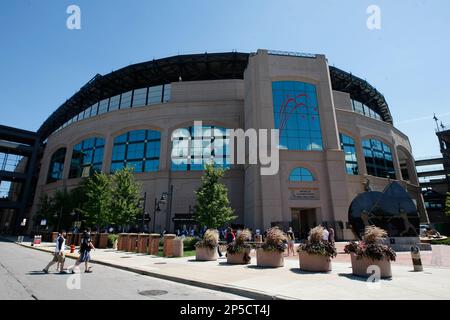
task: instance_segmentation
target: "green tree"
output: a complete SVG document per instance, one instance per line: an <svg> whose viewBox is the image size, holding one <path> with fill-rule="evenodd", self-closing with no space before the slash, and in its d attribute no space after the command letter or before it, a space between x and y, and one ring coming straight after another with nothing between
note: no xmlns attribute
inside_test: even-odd
<svg viewBox="0 0 450 320"><path fill-rule="evenodd" d="M111 223L117 226L123 226L131 224L135 222L137 217L141 212L142 209L139 208L139 201L141 193L141 187L140 183L136 182L132 170L128 168L123 169L115 172L112 177L112 189L111 196L112 194L111 206Z"/></svg>
<svg viewBox="0 0 450 320"><path fill-rule="evenodd" d="M100 227L110 223L112 219L111 214L111 177L103 173L98 173L96 172L90 177L84 180L79 192L79 197L84 199L79 209L82 214L83 220L86 225Z"/></svg>
<svg viewBox="0 0 450 320"><path fill-rule="evenodd" d="M224 169L215 167L211 163L205 167L205 171L202 180L202 184L199 189L195 192L197 197L196 201L194 219L203 226L207 226L209 228L218 228L237 218L233 215L234 211L229 205L228 192L226 186L222 183L220 181L223 177L225 173Z"/></svg>
<svg viewBox="0 0 450 320"><path fill-rule="evenodd" d="M40 225L41 220L45 219L47 221L47 225L53 225L52 221L53 223L54 217L53 219L54 209L53 198L51 197L47 194L42 194L39 199L39 203L37 209L36 216L34 217L34 221L35 225Z"/></svg>

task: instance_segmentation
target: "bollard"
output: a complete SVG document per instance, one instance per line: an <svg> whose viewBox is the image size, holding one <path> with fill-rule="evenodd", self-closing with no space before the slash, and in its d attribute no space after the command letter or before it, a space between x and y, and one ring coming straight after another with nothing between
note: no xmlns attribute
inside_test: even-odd
<svg viewBox="0 0 450 320"><path fill-rule="evenodd" d="M175 234L165 234L164 236L163 253L164 257L173 257L173 249L174 243L173 243L176 236Z"/></svg>
<svg viewBox="0 0 450 320"><path fill-rule="evenodd" d="M149 237L150 238L149 240L148 253L151 255L158 255L159 251L159 245L160 235L158 234L150 234Z"/></svg>
<svg viewBox="0 0 450 320"><path fill-rule="evenodd" d="M148 245L149 235L147 234L139 234L138 237L138 253L147 253L147 249Z"/></svg>
<svg viewBox="0 0 450 320"><path fill-rule="evenodd" d="M128 234L127 239L127 247L126 251L129 252L136 252L137 250L137 240L138 234L132 233L133 234Z"/></svg>
<svg viewBox="0 0 450 320"><path fill-rule="evenodd" d="M414 268L414 272L418 272L423 271L423 268L421 260L419 247L415 246L412 246L411 249L411 255Z"/></svg>
<svg viewBox="0 0 450 320"><path fill-rule="evenodd" d="M173 257L183 257L184 255L184 242L182 238L176 238L174 239L173 240Z"/></svg>

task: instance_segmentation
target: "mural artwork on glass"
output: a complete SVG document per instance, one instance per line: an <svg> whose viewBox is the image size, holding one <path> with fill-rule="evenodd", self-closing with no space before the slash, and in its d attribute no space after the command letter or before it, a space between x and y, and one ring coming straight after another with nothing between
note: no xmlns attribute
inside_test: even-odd
<svg viewBox="0 0 450 320"><path fill-rule="evenodd" d="M280 149L309 151L322 150L323 146L320 122L319 110L315 85L296 81L278 81L272 83L275 128L279 129L280 139Z"/></svg>

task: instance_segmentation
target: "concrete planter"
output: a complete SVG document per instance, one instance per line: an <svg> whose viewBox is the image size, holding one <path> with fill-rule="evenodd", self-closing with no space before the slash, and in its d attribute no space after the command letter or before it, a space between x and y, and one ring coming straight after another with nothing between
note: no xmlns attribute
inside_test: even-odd
<svg viewBox="0 0 450 320"><path fill-rule="evenodd" d="M196 250L196 260L201 261L214 261L218 259L218 255L217 248L212 249L207 247L197 247Z"/></svg>
<svg viewBox="0 0 450 320"><path fill-rule="evenodd" d="M392 278L391 264L390 260L384 258L381 260L375 260L364 257L358 259L354 253L351 253L351 259L353 274L358 276L369 277L374 272L367 269L371 266L378 266L380 269L380 274L381 278Z"/></svg>
<svg viewBox="0 0 450 320"><path fill-rule="evenodd" d="M299 261L300 269L305 271L318 272L328 272L332 270L331 261L331 257L315 254L311 254L304 251L299 251Z"/></svg>
<svg viewBox="0 0 450 320"><path fill-rule="evenodd" d="M257 249L257 266L264 267L283 267L284 265L284 254L283 252L273 251L266 251L262 249Z"/></svg>
<svg viewBox="0 0 450 320"><path fill-rule="evenodd" d="M251 260L248 261L248 262L244 259L245 253L249 258L250 256L250 250L252 249L245 249L245 252L232 254L228 253L227 254L227 263L230 264L250 264Z"/></svg>

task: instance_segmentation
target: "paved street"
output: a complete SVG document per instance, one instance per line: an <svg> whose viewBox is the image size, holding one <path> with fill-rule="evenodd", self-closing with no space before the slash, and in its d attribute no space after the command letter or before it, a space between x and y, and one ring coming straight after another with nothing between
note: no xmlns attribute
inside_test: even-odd
<svg viewBox="0 0 450 320"><path fill-rule="evenodd" d="M36 299L40 300L51 299L112 299L116 300L133 299L174 299L178 300L189 299L244 299L240 296L179 284L174 282L162 280L96 264L93 268L93 273L89 274L81 273L80 278L80 289L68 289L67 282L69 278L69 288L77 285L77 279L71 275L61 275L56 272L56 265L51 268L49 274L44 274L40 271L51 259L51 255L47 253L28 249L9 242L0 242L0 299ZM66 266L72 265L75 261L67 258ZM145 291L147 291L147 295L139 294Z"/></svg>

